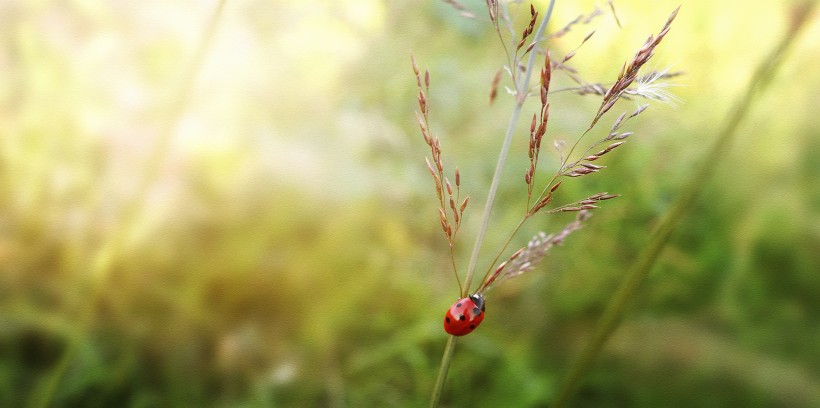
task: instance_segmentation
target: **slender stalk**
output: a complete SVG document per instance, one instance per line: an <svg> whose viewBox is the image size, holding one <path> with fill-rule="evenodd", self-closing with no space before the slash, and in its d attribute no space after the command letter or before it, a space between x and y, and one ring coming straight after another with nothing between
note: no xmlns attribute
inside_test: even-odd
<svg viewBox="0 0 820 408"><path fill-rule="evenodd" d="M155 180L165 160L176 123L190 99L194 84L210 46L227 0L219 0L206 26L193 58L183 72L182 80L171 104L156 144L152 150L145 169L141 175L135 192L131 200L125 206L121 220L104 244L98 251L89 269L93 281L87 284L84 306L80 309L75 333L70 337L64 353L48 377L43 380L40 387L36 387L29 399L29 407L45 407L53 405L52 401L61 381L84 339L83 332L91 325L98 299L104 289L108 273L120 255L129 235L136 227L148 190Z"/></svg>
<svg viewBox="0 0 820 408"><path fill-rule="evenodd" d="M486 233L498 187L509 150L513 134L517 124L523 105L526 100L531 74L535 61L535 52L532 52L529 58L524 78L515 84L517 92L517 100L509 122L487 198L480 228L472 252L462 291L462 297L467 297L475 270L480 250ZM455 336L450 335L445 347L436 381L431 397L430 407L437 407L439 403L455 346ZM542 20L533 40L538 42L542 36L550 19L556 0L550 0L546 15Z"/></svg>
<svg viewBox="0 0 820 408"><path fill-rule="evenodd" d="M438 406L443 389L443 385L446 379L447 373L448 373L457 338L456 336L450 335L448 338L442 358L436 380L436 386L433 391L430 404L430 408L434 408Z"/></svg>
<svg viewBox="0 0 820 408"><path fill-rule="evenodd" d="M459 293L463 293L463 287L459 276L457 271L457 267L455 257L455 253L454 248L452 244L449 245L450 251L450 255L451 263L458 285L459 289Z"/></svg>
<svg viewBox="0 0 820 408"><path fill-rule="evenodd" d="M506 132L486 201L481 225L472 251L464 284L462 296L467 296L471 285L481 247L487 230L498 187L509 150L513 134L517 125L520 114L527 96L532 71L535 61L536 52L531 52L528 61L524 77L516 83L516 94L517 99ZM539 42L551 17L554 6L556 0L550 0L546 15L542 20L533 40L535 43Z"/></svg>
<svg viewBox="0 0 820 408"><path fill-rule="evenodd" d="M531 214L527 214L522 218L514 228L496 255L494 259L490 262L486 271L482 278L481 282L478 288L478 292L482 292L487 289L484 285L488 277L489 277L498 261L515 236L523 225L529 218Z"/></svg>
<svg viewBox="0 0 820 408"><path fill-rule="evenodd" d="M671 209L653 232L649 244L629 271L597 324L593 337L586 345L571 367L567 378L558 392L552 406L556 408L568 406L573 395L601 351L604 344L621 322L626 310L643 280L648 274L677 227L685 219L688 210L697 199L706 183L715 173L720 158L727 151L737 134L737 129L746 117L751 107L770 82L785 58L785 54L794 42L812 10L816 5L816 1L804 2L788 30L770 54L764 58L751 78L744 94L737 102L707 155L684 188Z"/></svg>

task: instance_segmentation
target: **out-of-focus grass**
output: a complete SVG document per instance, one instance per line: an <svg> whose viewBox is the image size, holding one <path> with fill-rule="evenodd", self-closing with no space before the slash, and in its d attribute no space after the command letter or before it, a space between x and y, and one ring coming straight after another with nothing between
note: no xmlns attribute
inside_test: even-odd
<svg viewBox="0 0 820 408"><path fill-rule="evenodd" d="M486 23L462 19L444 4L229 2L191 99L178 122L158 177L144 197L133 194L209 12L207 5L176 3L64 4L13 2L3 6L0 69L0 405L22 406L37 394L72 340L81 344L54 396L55 405L143 406L256 405L283 406L416 406L427 399L444 339L439 319L457 292L436 218L432 183L423 164L424 146L414 127L414 90L409 51L432 70L431 111L449 163L459 166L474 203L463 232L458 264L464 264L510 104L485 105L487 88L502 56ZM816 23L747 125L739 145L719 163L720 173L646 284L639 303L576 401L589 406L817 405L820 386L820 277L819 132L814 91L820 84ZM782 30L788 5L743 5L744 18L736 17L737 2L689 2L656 58L688 72L675 92L686 101L680 108L655 107L643 115L635 139L609 159L607 171L561 188L567 200L598 190L622 193L623 198L607 204L581 232L551 254L542 270L503 285L488 295L488 316L480 329L459 343L443 401L453 406L536 406L548 400L624 271L646 242L646 233L674 197L757 58L771 39L761 28ZM598 20L599 34L575 57L592 77L608 79L677 4L647 7L619 1L620 32L606 16ZM522 137L514 146L498 208L486 248L496 248L522 207L526 143ZM553 136L574 137L596 108L595 102L556 93L551 124ZM123 207L139 198L138 218L105 278L90 274L93 261L121 224ZM592 5L557 4L555 21L567 21ZM553 47L569 51L587 32L586 27ZM563 220L545 218L521 235L558 226ZM79 324L88 309L92 323Z"/></svg>

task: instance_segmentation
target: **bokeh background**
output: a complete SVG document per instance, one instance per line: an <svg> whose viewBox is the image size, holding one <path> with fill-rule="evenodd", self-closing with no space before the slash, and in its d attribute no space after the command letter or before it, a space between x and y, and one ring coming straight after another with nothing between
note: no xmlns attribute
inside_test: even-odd
<svg viewBox="0 0 820 408"><path fill-rule="evenodd" d="M426 406L446 338L440 321L458 292L438 220L433 185L424 163L426 150L415 123L416 92L409 54L431 72L431 122L442 143L447 168L460 167L463 191L472 201L455 250L459 267L466 266L511 105L504 92L492 107L487 102L490 80L506 59L480 1L462 1L478 18L465 18L444 1L225 1L221 9L214 1L3 1L0 11L0 406L204 406L341 407ZM632 308L573 401L573 406L712 407L820 407L820 96L820 27L815 16L766 93L757 100L732 149L714 164L714 175L640 291ZM548 405L623 275L647 243L649 233L691 177L757 65L784 32L797 2L688 1L649 66L687 73L674 79L677 108L657 102L628 126L637 134L603 160L607 170L563 184L558 200L571 201L599 191L618 193L536 270L488 292L488 315L479 329L459 342L442 401L446 406L533 407ZM549 45L557 56L569 52L594 28L597 32L571 62L588 81L610 82L647 36L657 32L678 2L616 1L620 29L603 1L557 2L550 31L600 6L604 14ZM514 142L479 268L484 268L524 209L527 130L523 122ZM550 129L541 162L542 180L557 164L552 139L574 140L585 128L601 101L561 92L553 96ZM528 223L513 245L522 246L534 232L558 230L571 216L543 216ZM623 101L601 123L604 132L618 112L634 109L635 102ZM526 16L512 8L518 30L526 24ZM557 74L553 87L571 85L565 76Z"/></svg>

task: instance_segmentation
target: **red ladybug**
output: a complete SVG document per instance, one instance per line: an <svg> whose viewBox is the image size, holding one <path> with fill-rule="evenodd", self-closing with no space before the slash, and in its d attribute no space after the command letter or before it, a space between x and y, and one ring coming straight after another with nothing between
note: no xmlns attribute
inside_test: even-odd
<svg viewBox="0 0 820 408"><path fill-rule="evenodd" d="M447 333L457 336L462 336L471 333L484 319L485 304L483 294L477 293L458 300L450 307L445 316L444 323L444 328Z"/></svg>

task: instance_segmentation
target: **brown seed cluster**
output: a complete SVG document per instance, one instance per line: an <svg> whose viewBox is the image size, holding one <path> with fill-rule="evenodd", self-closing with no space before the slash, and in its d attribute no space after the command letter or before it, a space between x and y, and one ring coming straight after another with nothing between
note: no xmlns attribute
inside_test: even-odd
<svg viewBox="0 0 820 408"><path fill-rule="evenodd" d="M592 210L600 207L596 205L596 203L618 197L618 194L611 194L604 192L597 193L584 199L557 207L548 211L548 213L567 212L572 212Z"/></svg>
<svg viewBox="0 0 820 408"><path fill-rule="evenodd" d="M485 0L488 8L489 17L492 23L497 30L498 28L498 17L499 7L498 0Z"/></svg>
<svg viewBox="0 0 820 408"><path fill-rule="evenodd" d="M600 118L619 100L622 95L636 79L641 68L654 54L654 50L660 43L671 28L671 25L678 13L680 6L673 11L656 37L650 36L641 48L636 52L631 61L625 63L619 74L617 79L613 85L604 94L602 103L596 115L589 126L588 130L593 128Z"/></svg>
<svg viewBox="0 0 820 408"><path fill-rule="evenodd" d="M502 77L502 71L503 70L499 69L494 76L493 80L491 82L489 100L491 106L496 97L499 84Z"/></svg>
<svg viewBox="0 0 820 408"><path fill-rule="evenodd" d="M457 167L454 171L454 185L444 174L444 167L440 142L438 137L433 135L429 123L429 106L426 95L429 91L430 79L429 71L425 70L423 78L413 56L411 54L411 64L417 80L419 109L416 113L418 124L424 140L430 149L432 159L425 157L427 168L434 180L436 194L439 204L438 213L441 226L451 248L453 247L455 236L461 224L464 212L469 202L469 195L461 201L460 196L461 175Z"/></svg>
<svg viewBox="0 0 820 408"><path fill-rule="evenodd" d="M547 235L543 232L539 232L528 242L527 246L520 248L516 251L506 260L499 265L492 274L488 276L480 287L478 292L481 293L497 281L501 281L518 276L526 272L533 270L543 259L546 255L549 249L554 246L562 244L565 239L572 233L580 229L584 221L592 215L587 211L581 209L576 218L557 233Z"/></svg>
<svg viewBox="0 0 820 408"><path fill-rule="evenodd" d="M573 177L578 177L597 172L607 166L596 165L591 163L617 148L625 143L627 138L635 132L621 132L620 129L628 120L633 118L645 111L649 105L642 105L627 116L625 111L613 123L608 134L588 148L580 160L565 164L560 172L560 176ZM591 151L601 149L593 153Z"/></svg>
<svg viewBox="0 0 820 408"><path fill-rule="evenodd" d="M615 82L610 86L584 81L575 69L568 64L596 31L589 32L573 50L561 57L553 58L549 50L535 47L545 38L553 40L563 36L576 24L587 24L603 13L599 8L586 15L581 15L557 32L542 37L545 22L534 36L538 13L530 4L530 18L525 28L509 40L517 45L514 49L507 46L508 31L499 29L499 22L508 24L509 32L515 32L505 9L500 9L498 0L486 0L489 16L506 52L507 63L504 69L498 70L490 83L489 103L496 99L504 70L510 77L517 110L531 97L540 96L540 109L532 115L529 128L528 147L529 164L524 175L527 191L527 207L522 219L489 266L477 293L482 292L495 282L519 275L535 268L551 247L560 244L588 218L591 210L599 208L600 202L615 198L619 195L600 192L570 203L550 206L565 177L575 178L599 172L607 167L596 162L602 157L624 144L634 132L621 130L628 121L645 111L649 105L640 106L630 114L624 112L614 120L608 132L583 150L580 143L619 99L661 93L655 88L651 89L647 86L657 79L678 75L664 70L640 76L639 71L653 55L654 51L668 32L680 8L673 11L657 35L650 37L628 62L624 64ZM540 193L534 193L541 146L548 127L550 114L550 83L555 72L566 76L578 86L551 91L569 91L583 95L591 94L600 96L603 100L587 129L583 131L569 150L565 152L566 141L558 139L554 143L560 155L560 165L547 183L542 183ZM455 236L460 227L469 198L460 199L460 175L457 167L454 172L454 184L445 174L440 141L430 128L428 94L430 83L429 71L421 72L411 56L412 65L417 80L419 109L417 119L424 140L430 149L430 157L425 158L428 170L433 178L439 203L438 213L441 226L450 246L453 270L459 283L460 292L465 293L468 288L462 288L457 271L453 249ZM528 218L539 213L549 213L576 212L577 218L557 233L549 235L540 233L496 267L510 242ZM535 54L531 54L527 63L523 64L523 57L531 52L546 54L540 73L540 84L532 89L528 84ZM444 0L462 12L464 8L458 1ZM612 0L608 4L616 21L620 25ZM467 275L467 286L472 276L471 269Z"/></svg>
<svg viewBox="0 0 820 408"><path fill-rule="evenodd" d="M514 31L510 20L506 14L499 15L499 4L497 0L487 0L486 3L491 22L498 36L501 41L507 55L507 65L505 68L509 74L514 85L516 97L519 103L523 103L524 98L528 97L527 92L523 92L517 87L521 78L520 74L528 72L528 67L521 61L527 54L534 50L539 41L538 39L532 40L532 36L535 31L537 21L539 14L531 3L530 6L530 19L526 27L521 31L520 38L514 50L508 49L504 39L506 31L501 29L499 25L499 19L505 21L509 26L509 33ZM502 71L498 70L491 83L490 90L490 104L494 102L500 82Z"/></svg>
<svg viewBox="0 0 820 408"><path fill-rule="evenodd" d="M540 80L540 94L541 108L538 115L534 114L531 121L528 151L530 165L528 169L525 173L525 181L527 185L528 197L528 203L531 198L534 185L535 172L537 167L542 139L546 132L549 116L549 107L548 98L551 75L550 53L547 51L544 66L541 71Z"/></svg>
<svg viewBox="0 0 820 408"><path fill-rule="evenodd" d="M517 46L516 51L520 50L526 42L528 38L533 32L537 20L538 12L534 8L534 7L531 3L530 5L531 19L528 26L522 31L522 37ZM531 50L534 45L534 42L528 47L528 51Z"/></svg>

